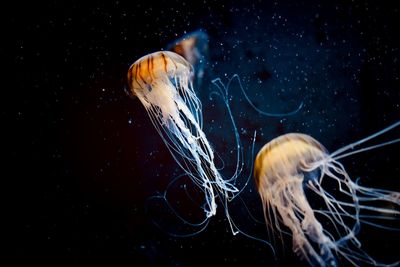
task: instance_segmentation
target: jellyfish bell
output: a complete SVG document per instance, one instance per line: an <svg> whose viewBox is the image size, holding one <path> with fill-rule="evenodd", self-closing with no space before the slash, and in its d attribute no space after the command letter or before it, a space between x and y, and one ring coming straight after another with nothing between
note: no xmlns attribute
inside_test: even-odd
<svg viewBox="0 0 400 267"><path fill-rule="evenodd" d="M254 170L255 183L263 204L265 220L269 230L279 234L283 232L282 225L290 230L293 244L293 250L312 265L329 266L338 266L337 255L351 264L356 265L363 263L375 265L379 263L361 249L361 245L356 236L360 229L360 224L364 223L378 227L384 227L368 220L392 220L399 215L399 192L365 187L352 180L338 159L354 154L400 141L399 139L349 152L353 148L399 125L399 122L379 132L364 139L344 147L332 153L328 152L324 146L312 137L304 134L292 133L278 137L269 142L260 150L255 159ZM315 209L310 204L305 190L309 190L317 196L324 208ZM374 203L383 201L391 205L383 207ZM337 185L334 190L329 189L330 183ZM368 214L362 215L365 210Z"/></svg>
<svg viewBox="0 0 400 267"><path fill-rule="evenodd" d="M193 67L182 57L175 53L167 51L157 52L142 57L132 64L128 71L128 83L130 87L128 94L133 97L135 96L139 98L142 103L147 108L152 102L159 107L165 108L173 105L172 101L175 99L179 89L185 89L190 87L189 83L190 79L193 75Z"/></svg>
<svg viewBox="0 0 400 267"><path fill-rule="evenodd" d="M313 162L317 162L325 158L328 153L324 146L310 136L303 134L298 134L290 133L277 137L263 147L257 155L254 168L254 174L257 188L264 190L268 190L275 183L279 182L278 177L285 177L290 176L301 179L305 178L303 173L299 173L299 169L308 165ZM307 177L313 176L312 174L308 174ZM299 178L295 176L300 174ZM267 179L263 177L269 177Z"/></svg>

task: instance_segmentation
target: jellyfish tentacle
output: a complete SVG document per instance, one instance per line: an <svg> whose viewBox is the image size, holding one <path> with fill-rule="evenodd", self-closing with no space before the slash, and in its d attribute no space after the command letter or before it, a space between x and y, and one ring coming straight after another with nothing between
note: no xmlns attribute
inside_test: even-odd
<svg viewBox="0 0 400 267"><path fill-rule="evenodd" d="M161 194L155 196L149 197L146 201L145 209L147 214L151 202L159 200L163 201L166 205L167 209L173 213L178 219L186 225L190 225L190 226L198 228L196 231L188 233L183 233L167 232L171 235L177 237L188 237L193 236L205 230L209 223L209 218L207 217L200 221L196 222L190 221L181 214L170 202L168 198L168 194L173 184L174 184L181 178L186 174L181 174L174 178L168 185L165 191ZM162 230L166 230L160 224L160 223L153 219L152 221L155 226Z"/></svg>
<svg viewBox="0 0 400 267"><path fill-rule="evenodd" d="M240 78L238 74L234 74L230 79L228 83L228 87L235 78L238 82L240 89L249 105L260 114L263 115L271 117L281 117L290 116L294 115L300 111L304 105L304 104L303 100L298 107L296 109L286 113L273 113L267 112L256 107L252 100L249 98L243 86Z"/></svg>
<svg viewBox="0 0 400 267"><path fill-rule="evenodd" d="M360 145L385 133L399 126L400 126L400 121L397 121L391 125L377 132L358 141L354 142L339 149L330 154L331 158L335 159L334 158L339 155L346 151L353 149L355 147ZM381 146L387 145L391 144L391 141L390 140L387 144L385 143L384 142ZM392 141L394 142L392 143L399 142L400 139L396 139ZM379 147L381 147L380 146L376 146Z"/></svg>

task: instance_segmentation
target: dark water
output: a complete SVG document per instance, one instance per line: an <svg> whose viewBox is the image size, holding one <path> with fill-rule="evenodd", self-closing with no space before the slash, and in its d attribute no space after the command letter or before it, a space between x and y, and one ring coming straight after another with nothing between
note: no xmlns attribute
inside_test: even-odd
<svg viewBox="0 0 400 267"><path fill-rule="evenodd" d="M12 181L10 198L12 227L11 257L18 262L58 265L65 262L69 265L104 263L119 266L273 266L304 265L292 252L290 238L284 237L286 244L276 241L277 261L268 246L240 235L232 236L221 208L202 233L186 238L180 238L169 235L182 229L172 221L165 222L168 230L158 228L151 222L158 214L146 212L146 199L163 191L180 171L151 124L140 102L125 96L126 73L130 65L141 56L164 48L167 44L189 32L201 29L209 35L209 56L201 88L195 88L204 106L205 133L226 165L222 173L228 177L234 168L231 153L234 138L222 102L208 99L210 92L215 89L210 80L220 77L225 83L234 73L240 76L245 90L256 106L266 111L279 113L294 110L303 101L304 107L294 116L277 118L261 116L246 103L236 82L231 88L231 105L245 149L249 150L254 130L259 132L254 146L256 151L273 138L288 132L300 132L312 135L331 151L383 128L400 119L400 44L399 33L400 5L374 1L205 1L195 3L179 1L116 1L85 3L81 1L55 1L16 3L3 8L1 53L3 69L2 112L5 155L3 180ZM394 145L342 160L352 177L362 177L363 184L400 191L398 157L399 145ZM398 236L366 229L362 239L366 250L378 259L386 262L395 261ZM252 181L243 193L243 200L262 222L260 202ZM243 228L264 239L266 234L241 217L243 204L234 213ZM247 152L243 177L248 176L251 154ZM397 138L400 132L395 130L376 142Z"/></svg>

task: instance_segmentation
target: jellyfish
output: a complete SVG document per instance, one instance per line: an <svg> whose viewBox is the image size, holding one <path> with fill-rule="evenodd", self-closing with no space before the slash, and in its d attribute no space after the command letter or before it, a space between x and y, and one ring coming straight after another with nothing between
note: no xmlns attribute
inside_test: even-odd
<svg viewBox="0 0 400 267"><path fill-rule="evenodd" d="M326 266L338 266L338 258L354 265L365 264L380 265L369 254L361 249L361 243L355 235L359 232L361 223L366 223L373 226L385 228L380 222L399 219L400 193L388 190L365 187L357 181L352 180L339 159L358 153L398 142L400 138L356 150L354 148L400 125L400 121L368 137L339 149L331 154L323 145L309 135L297 133L290 133L277 137L262 147L255 159L254 170L255 183L263 204L265 221L271 234L281 233L288 233L292 238L293 251L311 265ZM308 199L319 200L319 208L313 208Z"/></svg>
<svg viewBox="0 0 400 267"><path fill-rule="evenodd" d="M181 56L171 51L162 51L146 55L134 62L129 69L127 77L130 89L127 93L132 97L137 97L145 108L154 126L175 160L184 172L204 192L206 204L203 208L207 218L216 214L217 205L215 199L219 196L227 201L230 196L239 191L233 183L234 177L227 179L223 178L214 163L214 152L203 131L202 106L194 91L192 83L193 67Z"/></svg>
<svg viewBox="0 0 400 267"><path fill-rule="evenodd" d="M180 55L186 59L194 68L195 72L192 78L197 88L201 87L202 82L205 72L205 66L208 56L208 52L209 48L208 43L209 38L206 32L201 30L196 30L198 31L191 32L176 40L168 45L167 49Z"/></svg>

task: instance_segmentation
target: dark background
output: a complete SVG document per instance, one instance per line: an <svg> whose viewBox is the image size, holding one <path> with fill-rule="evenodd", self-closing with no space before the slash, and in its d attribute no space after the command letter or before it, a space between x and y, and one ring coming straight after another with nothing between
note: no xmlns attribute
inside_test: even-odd
<svg viewBox="0 0 400 267"><path fill-rule="evenodd" d="M374 132L400 119L400 55L399 46L400 4L389 4L384 1L268 1L205 1L201 2L167 1L98 1L94 2L70 1L17 2L2 7L1 23L2 93L1 102L4 166L3 180L12 182L3 189L11 193L5 205L11 207L12 237L10 245L13 262L47 265L110 264L117 266L244 266L303 264L291 251L291 241L287 239L284 247L277 247L277 262L268 247L242 235L232 236L221 209L202 233L185 238L173 237L174 230L157 228L152 222L153 214L146 213L146 200L159 192L163 192L171 179L180 172L149 120L140 102L127 97L124 92L126 71L134 61L145 54L165 48L168 43L192 31L200 29L209 34L209 57L203 87L198 93L205 107L212 103L208 96L212 88L210 80L219 76L225 80L235 73L239 74L249 95L259 107L274 112L291 111L303 100L305 106L297 115L283 118L262 117L242 101L243 96L237 88L231 91L234 98L232 104L244 145L248 149L253 130L259 131L255 150L279 134L295 131L310 134L323 143L331 151ZM351 176L362 177L365 184L399 191L398 144L343 160ZM227 165L224 170L228 176L233 165L229 155L233 140L226 115L206 108L204 112L206 134ZM399 236L388 234L384 236L368 230L361 238L372 255L387 263L396 259L396 248ZM261 205L251 182L243 197L251 208L260 211ZM396 130L376 142L400 136Z"/></svg>

